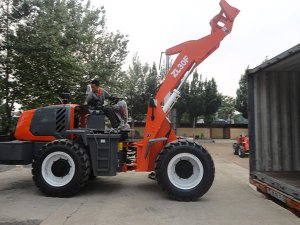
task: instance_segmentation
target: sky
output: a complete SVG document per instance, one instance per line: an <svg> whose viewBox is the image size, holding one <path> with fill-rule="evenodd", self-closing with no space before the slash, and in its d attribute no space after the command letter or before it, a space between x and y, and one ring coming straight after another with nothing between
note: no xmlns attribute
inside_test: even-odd
<svg viewBox="0 0 300 225"><path fill-rule="evenodd" d="M229 4L239 9L240 13L235 20L232 31L221 43L220 47L196 68L203 78L210 78L214 77L217 83L219 92L225 95L236 97L236 92L239 80L247 67L254 68L262 63L266 58L270 59L292 47L300 43L300 0L226 0ZM91 0L91 5L96 8L104 5L106 12L106 23L108 31L114 32L118 30L123 34L128 35L129 42L128 47L129 53L124 66L126 70L129 65L134 54L137 52L142 63L149 63L151 66L154 61L159 66L161 52L169 48L186 41L198 39L210 34L210 27L209 22L220 11L219 0L150 0L146 1L140 0Z"/></svg>

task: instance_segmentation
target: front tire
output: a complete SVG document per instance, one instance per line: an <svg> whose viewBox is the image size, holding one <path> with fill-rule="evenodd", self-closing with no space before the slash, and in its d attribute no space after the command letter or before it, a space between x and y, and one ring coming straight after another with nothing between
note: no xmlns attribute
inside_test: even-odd
<svg viewBox="0 0 300 225"><path fill-rule="evenodd" d="M238 153L239 157L241 158L245 158L246 155L243 147L241 146L239 146Z"/></svg>
<svg viewBox="0 0 300 225"><path fill-rule="evenodd" d="M209 153L201 146L196 143L185 140L180 140L169 143L164 148L157 158L155 171L158 184L167 192L169 197L181 201L188 201L195 200L205 194L210 188L214 179L215 170L213 161Z"/></svg>
<svg viewBox="0 0 300 225"><path fill-rule="evenodd" d="M39 150L34 159L32 166L33 179L37 187L47 196L60 197L69 197L80 191L86 184L89 178L91 172L90 169L90 163L88 155L83 147L68 140L61 140L52 141L44 146Z"/></svg>

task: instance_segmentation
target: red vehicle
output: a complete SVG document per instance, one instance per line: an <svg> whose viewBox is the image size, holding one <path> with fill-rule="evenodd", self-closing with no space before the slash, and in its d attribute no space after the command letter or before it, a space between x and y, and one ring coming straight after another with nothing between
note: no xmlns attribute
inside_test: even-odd
<svg viewBox="0 0 300 225"><path fill-rule="evenodd" d="M99 110L89 111L89 116L84 127L81 106L74 104L68 104L56 105L27 111L22 114L18 122L15 134L17 140L0 143L0 162L8 164L32 164L33 179L36 185L45 195L52 196L65 197L74 195L85 186L90 177L99 176L114 176L119 172L125 172L129 170L134 170L138 172L155 171L157 183L167 192L169 197L178 200L189 201L199 198L209 190L213 182L215 172L214 163L209 153L200 144L184 139L179 139L172 128L167 115L179 96L181 88L188 77L198 65L219 47L221 41L231 32L234 20L240 11L230 5L224 0L220 1L221 11L210 21L211 33L207 36L197 40L187 41L166 50L167 55L179 54L156 94L149 102L144 139L136 142L127 138L127 131L105 129L103 113ZM171 92L170 98L164 103L165 97Z"/></svg>
<svg viewBox="0 0 300 225"><path fill-rule="evenodd" d="M233 145L233 149L234 155L239 155L240 158L244 158L244 157L249 155L249 139L248 137L244 135L240 135L239 139L238 137L237 139L237 143L234 143Z"/></svg>

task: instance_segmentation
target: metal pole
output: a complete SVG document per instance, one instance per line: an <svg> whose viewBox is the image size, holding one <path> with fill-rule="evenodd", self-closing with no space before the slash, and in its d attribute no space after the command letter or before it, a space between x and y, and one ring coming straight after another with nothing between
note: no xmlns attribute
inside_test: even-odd
<svg viewBox="0 0 300 225"><path fill-rule="evenodd" d="M167 75L170 68L170 64L169 59L170 61L170 56L168 55L166 55L166 73Z"/></svg>

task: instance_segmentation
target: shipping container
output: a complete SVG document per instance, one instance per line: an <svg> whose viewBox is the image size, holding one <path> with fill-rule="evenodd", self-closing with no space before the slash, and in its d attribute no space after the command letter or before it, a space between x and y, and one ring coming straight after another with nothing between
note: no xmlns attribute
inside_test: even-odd
<svg viewBox="0 0 300 225"><path fill-rule="evenodd" d="M256 186L259 191L282 202L292 209L296 212L300 213L300 43L292 48L265 62L253 69L247 70L248 82L249 131L250 143L250 182Z"/></svg>

